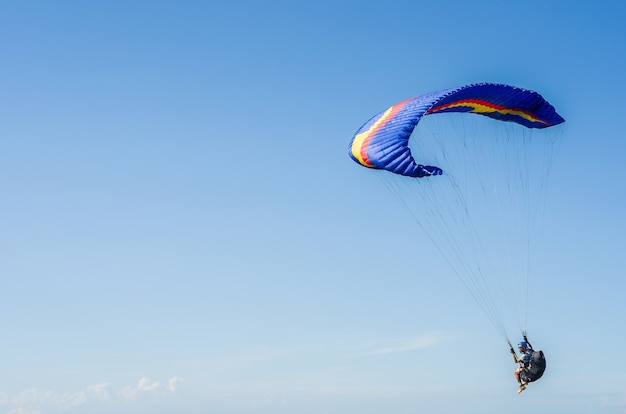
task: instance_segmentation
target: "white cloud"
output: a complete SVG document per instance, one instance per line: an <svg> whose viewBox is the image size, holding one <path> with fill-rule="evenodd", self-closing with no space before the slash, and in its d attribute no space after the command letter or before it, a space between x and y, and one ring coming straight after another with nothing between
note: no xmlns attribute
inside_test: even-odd
<svg viewBox="0 0 626 414"><path fill-rule="evenodd" d="M172 392L175 392L177 389L179 383L183 381L183 379L179 377L174 377L169 379L167 389Z"/></svg>
<svg viewBox="0 0 626 414"><path fill-rule="evenodd" d="M166 386L162 386L160 381L153 381L146 377L141 377L136 386L127 386L117 392L113 392L109 383L104 382L88 386L81 390L74 392L59 393L51 390L41 390L34 388L22 391L10 397L6 392L0 392L0 401L9 414L44 414L50 410L54 411L59 410L65 411L78 407L83 407L87 404L109 404L129 400L134 400L148 394L160 397L159 391L175 392L178 385L183 379L175 376L169 379Z"/></svg>
<svg viewBox="0 0 626 414"><path fill-rule="evenodd" d="M138 395L138 391L136 387L130 386L128 386L123 388L120 392L120 394L123 399L132 400L136 399Z"/></svg>
<svg viewBox="0 0 626 414"><path fill-rule="evenodd" d="M106 383L100 383L94 385L88 386L85 391L88 398L101 401L110 400L111 398L110 391L109 393L110 384Z"/></svg>
<svg viewBox="0 0 626 414"><path fill-rule="evenodd" d="M153 382L148 378L144 377L142 377L139 381L137 388L137 390L147 392L155 391L160 386L160 382L159 381Z"/></svg>
<svg viewBox="0 0 626 414"><path fill-rule="evenodd" d="M175 392L179 383L183 381L183 379L179 377L173 377L169 379L166 386L162 386L160 381L153 381L146 377L142 377L136 387L128 386L121 390L121 394L123 398L132 400L138 398L142 394L155 394L159 392L163 389L171 392Z"/></svg>

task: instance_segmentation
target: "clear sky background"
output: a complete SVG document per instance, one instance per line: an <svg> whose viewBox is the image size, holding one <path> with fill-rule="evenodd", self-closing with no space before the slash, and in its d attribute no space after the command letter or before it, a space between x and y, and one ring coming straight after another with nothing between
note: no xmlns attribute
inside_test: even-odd
<svg viewBox="0 0 626 414"><path fill-rule="evenodd" d="M8 1L0 3L0 322L1 336L0 412L15 414L54 413L422 413L626 413L624 262L626 254L624 100L626 93L626 5L622 2L533 1L515 4L498 1L395 2L331 1L50 1ZM561 146L551 178L540 294L533 298L528 324L532 342L549 356L547 375L518 396L508 349L478 307L433 249L419 248L420 231L382 191L378 181L348 158L347 146L354 132L371 116L391 104L424 92L483 81L505 83L540 91L566 119Z"/></svg>

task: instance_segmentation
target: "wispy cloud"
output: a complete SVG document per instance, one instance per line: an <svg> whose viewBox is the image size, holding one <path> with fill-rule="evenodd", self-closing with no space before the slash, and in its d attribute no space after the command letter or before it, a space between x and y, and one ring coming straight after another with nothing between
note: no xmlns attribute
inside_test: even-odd
<svg viewBox="0 0 626 414"><path fill-rule="evenodd" d="M359 353L355 356L371 356L413 351L428 348L434 346L442 342L441 338L436 336L431 335L429 336L423 336L405 339L400 339L388 340L383 343L380 343L373 345L371 350Z"/></svg>
<svg viewBox="0 0 626 414"><path fill-rule="evenodd" d="M139 397L140 395L154 393L161 389L161 383L158 381L153 381L146 377L142 377L138 382L138 384L133 386L128 386L121 390L121 395L126 399L133 400Z"/></svg>
<svg viewBox="0 0 626 414"><path fill-rule="evenodd" d="M43 413L39 410L31 410L23 408L15 408L17 409L12 409L7 412L7 414L40 414Z"/></svg>
<svg viewBox="0 0 626 414"><path fill-rule="evenodd" d="M111 384L104 382L88 386L81 390L74 392L66 392L62 393L51 390L42 390L35 388L24 390L12 396L0 391L0 406L4 408L8 414L44 414L51 411L66 411L89 404L108 404L138 399L145 395L159 396L176 392L178 384L182 383L182 377L171 377L165 385L158 381L153 381L146 377L142 377L136 385L123 387L120 391L114 391Z"/></svg>
<svg viewBox="0 0 626 414"><path fill-rule="evenodd" d="M182 378L178 377L172 377L174 378L170 378L168 381L167 389L172 392L176 392L178 386L183 380Z"/></svg>

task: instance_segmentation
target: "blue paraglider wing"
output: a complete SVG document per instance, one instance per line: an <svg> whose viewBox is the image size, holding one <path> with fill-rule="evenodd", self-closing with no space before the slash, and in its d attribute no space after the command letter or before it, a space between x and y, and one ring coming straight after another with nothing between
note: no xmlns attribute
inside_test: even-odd
<svg viewBox="0 0 626 414"><path fill-rule="evenodd" d="M483 83L444 90L412 98L394 105L373 117L360 128L352 139L349 152L350 156L358 163L366 167L387 170L394 173L412 177L420 177L442 174L441 168L419 164L415 161L408 145L411 134L422 117L426 115L450 112L465 112L478 114L502 121L514 122L529 128L547 128L561 123L565 121L544 98L536 92L502 84Z"/></svg>

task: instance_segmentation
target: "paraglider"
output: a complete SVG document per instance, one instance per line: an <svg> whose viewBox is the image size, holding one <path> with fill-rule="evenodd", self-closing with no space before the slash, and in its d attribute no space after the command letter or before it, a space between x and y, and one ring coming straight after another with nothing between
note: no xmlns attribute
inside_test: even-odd
<svg viewBox="0 0 626 414"><path fill-rule="evenodd" d="M520 393L526 389L528 383L538 380L544 373L546 366L545 356L541 350L535 351L527 338L526 333L522 336L524 340L518 343L518 349L520 353L520 357L518 358L514 349L510 343L510 351L513 357L514 362L520 365L514 372L515 377L519 385L518 393Z"/></svg>
<svg viewBox="0 0 626 414"><path fill-rule="evenodd" d="M370 119L357 130L349 145L349 155L356 163L369 169L387 171L379 175L393 196L398 198L451 268L492 323L510 345L504 313L516 307L522 332L526 331L526 303L531 290L528 280L533 270L533 256L542 225L542 213L545 203L548 174L551 168L556 140L544 133L532 137L531 131L543 131L565 121L538 92L502 84L480 83L442 90L414 97L393 105ZM528 383L540 378L546 366L542 351L533 352L526 340L527 346L519 360L511 346L516 362L523 365L517 374L521 393ZM485 119L473 129L465 126L468 118ZM423 123L436 118L442 120L427 127ZM482 117L466 117L461 113L481 115Z"/></svg>

